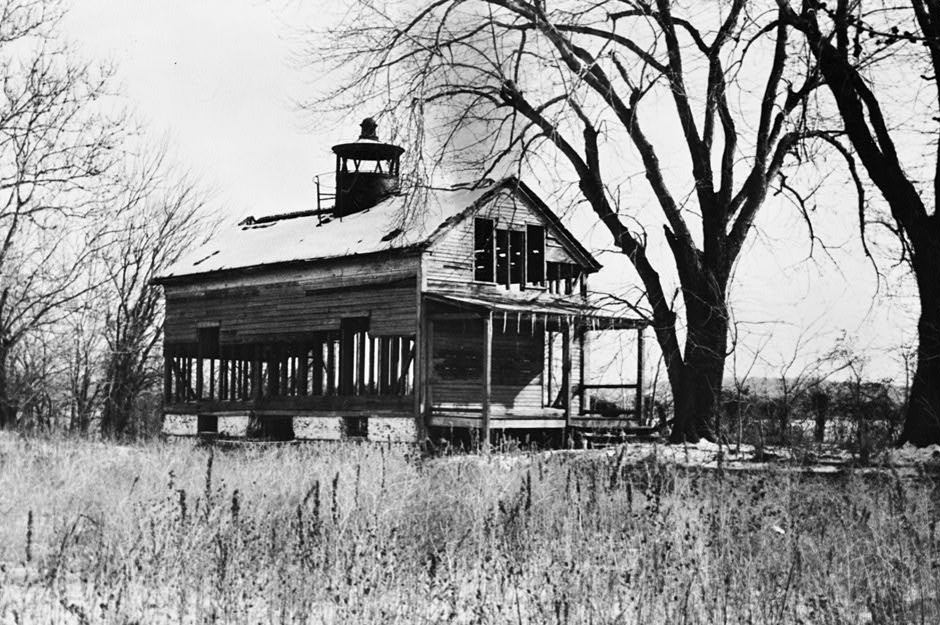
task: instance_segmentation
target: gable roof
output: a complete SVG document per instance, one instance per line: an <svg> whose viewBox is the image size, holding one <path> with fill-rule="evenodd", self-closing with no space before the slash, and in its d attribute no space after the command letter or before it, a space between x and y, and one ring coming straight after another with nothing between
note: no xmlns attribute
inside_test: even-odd
<svg viewBox="0 0 940 625"><path fill-rule="evenodd" d="M423 195L420 212L403 221L409 199L403 195L391 196L371 208L339 218L325 219L310 211L243 220L237 227L220 233L198 248L182 257L153 281L159 284L181 278L234 270L253 269L367 255L376 253L422 249L481 207L503 189L519 193L546 219L576 258L594 272L601 266L564 226L561 221L528 186L511 176L481 188L429 189Z"/></svg>
<svg viewBox="0 0 940 625"><path fill-rule="evenodd" d="M582 262L593 272L599 270L602 266L596 259L565 226L557 214L552 211L532 189L522 181L514 177L508 177L499 182L506 187L518 190L549 223L556 231L564 245Z"/></svg>

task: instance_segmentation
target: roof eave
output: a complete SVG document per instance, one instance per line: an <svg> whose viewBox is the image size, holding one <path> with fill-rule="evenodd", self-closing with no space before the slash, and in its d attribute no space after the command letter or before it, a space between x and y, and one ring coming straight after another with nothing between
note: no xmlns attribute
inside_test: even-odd
<svg viewBox="0 0 940 625"><path fill-rule="evenodd" d="M241 267L232 267L201 272L167 276L158 276L150 280L150 284L156 286L164 286L181 284L218 277L243 273L254 274L266 271L286 268L310 266L331 262L382 256L407 256L420 254L427 245L426 241L405 247L395 248L360 254L353 254L318 258L298 259L253 265Z"/></svg>
<svg viewBox="0 0 940 625"><path fill-rule="evenodd" d="M543 200L526 184L521 179L511 176L503 180L507 184L514 183L526 196L552 223L565 238L570 247L578 254L590 269L589 273L597 272L602 268L601 264L588 249L583 246L564 224L560 217L545 204Z"/></svg>

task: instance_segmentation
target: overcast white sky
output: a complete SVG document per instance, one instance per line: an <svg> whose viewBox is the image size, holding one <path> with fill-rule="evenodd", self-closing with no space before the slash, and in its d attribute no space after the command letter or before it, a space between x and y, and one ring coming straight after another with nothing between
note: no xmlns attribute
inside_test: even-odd
<svg viewBox="0 0 940 625"><path fill-rule="evenodd" d="M241 0L76 0L65 23L68 36L80 44L88 57L114 60L123 92L157 141L165 135L176 158L216 192L216 200L233 216L309 208L314 188L312 175L333 168L329 145L342 137L322 137L311 131L309 120L297 112L295 102L311 91L310 78L293 68L291 62L293 26L307 22L323 11L299 2L284 3Z"/></svg>
<svg viewBox="0 0 940 625"><path fill-rule="evenodd" d="M63 28L88 57L112 60L116 64L122 90L156 142L166 137L175 160L214 192L213 202L235 221L244 216L311 208L315 201L313 175L332 171L330 145L354 137L358 129L313 128L312 120L297 110L295 102L322 89L310 71L299 71L291 56L297 51L296 30L305 25L321 27L336 5L305 2L234 0L76 0ZM732 294L736 315L747 333L742 339L751 348L762 346L769 364L758 367L757 375L773 374L803 336L807 359L829 348L841 331L847 331L857 347L870 355L869 375L900 377L895 349L914 338L910 297L883 297L872 307L875 285L869 265L860 257L854 225L819 217L826 241L840 248L833 251L840 268L817 252L817 261L803 261L809 250L803 225L791 207L772 200L764 209L758 223L761 232L743 258ZM618 258L601 257L607 267L595 285L622 285L626 269ZM896 283L882 285L881 292L892 296L905 291ZM608 243L601 232L589 241L597 247ZM587 233L590 223L571 224L575 232ZM850 189L835 201L854 202ZM749 362L750 354L743 349L738 359Z"/></svg>

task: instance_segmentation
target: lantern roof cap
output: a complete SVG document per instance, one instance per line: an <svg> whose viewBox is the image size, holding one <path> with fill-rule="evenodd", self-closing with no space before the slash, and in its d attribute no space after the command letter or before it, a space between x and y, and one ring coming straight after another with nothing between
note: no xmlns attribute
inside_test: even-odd
<svg viewBox="0 0 940 625"><path fill-rule="evenodd" d="M397 158L404 152L404 148L396 145L380 141L377 132L377 124L373 118L367 117L360 124L360 136L356 141L334 145L332 149L338 156L358 160L392 160Z"/></svg>

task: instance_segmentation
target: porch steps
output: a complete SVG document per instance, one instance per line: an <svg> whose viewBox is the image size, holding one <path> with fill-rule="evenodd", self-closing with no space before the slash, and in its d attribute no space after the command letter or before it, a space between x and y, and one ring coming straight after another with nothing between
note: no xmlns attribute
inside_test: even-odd
<svg viewBox="0 0 940 625"><path fill-rule="evenodd" d="M580 428L576 430L576 440L583 446L591 448L603 448L633 441L649 441L660 438L659 428L652 426L644 426L637 425L619 429Z"/></svg>

